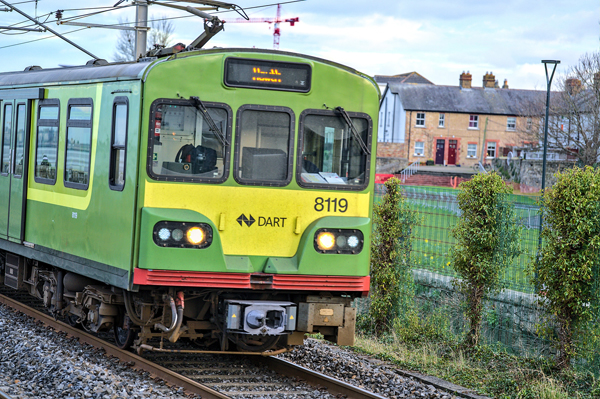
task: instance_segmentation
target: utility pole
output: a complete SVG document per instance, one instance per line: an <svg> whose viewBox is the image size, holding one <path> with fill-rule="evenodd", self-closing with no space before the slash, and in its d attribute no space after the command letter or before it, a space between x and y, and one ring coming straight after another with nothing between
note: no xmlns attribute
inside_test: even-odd
<svg viewBox="0 0 600 399"><path fill-rule="evenodd" d="M147 38L148 16L148 5L147 0L135 0L136 10L136 25L135 23L136 31L135 54L136 61L139 57L144 57L147 51Z"/></svg>

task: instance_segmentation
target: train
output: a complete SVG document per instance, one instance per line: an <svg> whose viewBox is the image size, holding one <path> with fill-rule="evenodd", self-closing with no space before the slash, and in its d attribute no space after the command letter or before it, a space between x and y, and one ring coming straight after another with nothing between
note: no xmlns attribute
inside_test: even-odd
<svg viewBox="0 0 600 399"><path fill-rule="evenodd" d="M369 260L380 91L374 79L351 68L316 57L282 51L247 48L212 48L186 51L120 63L92 60L85 65L47 69L31 66L23 71L0 73L0 282L39 298L54 315L91 332L112 331L117 346L142 351L176 351L172 343L186 341L198 352L273 354L303 343L306 334L319 334L339 345L353 345L357 313L352 300L369 294Z"/></svg>

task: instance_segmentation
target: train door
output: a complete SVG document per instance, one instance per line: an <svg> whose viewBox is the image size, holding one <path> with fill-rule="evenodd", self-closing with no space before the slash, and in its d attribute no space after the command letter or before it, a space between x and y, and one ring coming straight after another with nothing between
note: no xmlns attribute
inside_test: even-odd
<svg viewBox="0 0 600 399"><path fill-rule="evenodd" d="M457 142L457 140L449 140L448 159L448 165L455 165L456 163Z"/></svg>
<svg viewBox="0 0 600 399"><path fill-rule="evenodd" d="M443 165L444 163L445 143L445 139L438 139L436 143L436 151L435 164L438 164Z"/></svg>
<svg viewBox="0 0 600 399"><path fill-rule="evenodd" d="M27 89L23 90L14 90L0 91L0 138L1 142L0 157L0 198L4 199L0 203L0 238L21 243L24 237L24 227L26 198L29 137L31 106L31 99L43 97L43 90L35 89Z"/></svg>
<svg viewBox="0 0 600 399"><path fill-rule="evenodd" d="M2 222L0 236L20 243L22 240L23 214L25 195L25 173L24 169L27 164L26 144L27 136L28 100L5 100L2 104L2 160L0 178L1 196L7 200L2 202Z"/></svg>

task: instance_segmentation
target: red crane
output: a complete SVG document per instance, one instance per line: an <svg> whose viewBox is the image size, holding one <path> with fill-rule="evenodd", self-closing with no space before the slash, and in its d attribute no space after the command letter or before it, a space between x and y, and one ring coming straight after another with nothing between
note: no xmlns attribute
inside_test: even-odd
<svg viewBox="0 0 600 399"><path fill-rule="evenodd" d="M290 23L290 26L294 26L296 22L300 22L298 17L285 19L281 19L281 5L277 3L277 13L276 18L251 18L247 20L243 18L240 18L232 20L225 20L222 22L231 23L262 23L262 22L271 24L272 22L274 25L274 30L273 37L274 35L273 46L274 49L279 49L280 35L280 22L286 22Z"/></svg>

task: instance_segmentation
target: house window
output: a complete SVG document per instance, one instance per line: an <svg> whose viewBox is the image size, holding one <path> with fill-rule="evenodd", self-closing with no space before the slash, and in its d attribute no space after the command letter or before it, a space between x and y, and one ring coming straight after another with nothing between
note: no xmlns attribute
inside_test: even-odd
<svg viewBox="0 0 600 399"><path fill-rule="evenodd" d="M439 119L438 127L442 128L445 127L445 114L440 112Z"/></svg>
<svg viewBox="0 0 600 399"><path fill-rule="evenodd" d="M417 113L416 116L416 126L420 127L424 127L425 125L425 113Z"/></svg>
<svg viewBox="0 0 600 399"><path fill-rule="evenodd" d="M487 145L487 158L495 158L496 156L496 142L488 142Z"/></svg>
<svg viewBox="0 0 600 399"><path fill-rule="evenodd" d="M424 142L415 142L415 147L414 156L423 156L424 154Z"/></svg>
<svg viewBox="0 0 600 399"><path fill-rule="evenodd" d="M467 153L467 158L474 158L476 157L477 149L477 144L468 144Z"/></svg>
<svg viewBox="0 0 600 399"><path fill-rule="evenodd" d="M527 118L527 123L526 127L527 131L531 131L532 127L532 118Z"/></svg>
<svg viewBox="0 0 600 399"><path fill-rule="evenodd" d="M515 131L516 129L516 117L508 117L507 120L507 128L505 128L509 131Z"/></svg>
<svg viewBox="0 0 600 399"><path fill-rule="evenodd" d="M470 115L469 118L469 128L472 129L477 129L479 128L478 123L478 115Z"/></svg>

